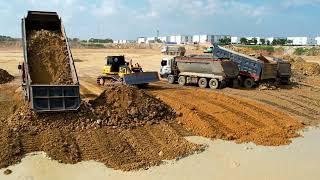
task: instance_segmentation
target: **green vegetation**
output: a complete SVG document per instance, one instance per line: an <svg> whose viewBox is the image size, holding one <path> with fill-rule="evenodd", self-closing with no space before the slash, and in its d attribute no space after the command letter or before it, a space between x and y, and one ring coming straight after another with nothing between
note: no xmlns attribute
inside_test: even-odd
<svg viewBox="0 0 320 180"><path fill-rule="evenodd" d="M9 36L4 36L0 35L0 41L15 41L17 40Z"/></svg>
<svg viewBox="0 0 320 180"><path fill-rule="evenodd" d="M219 40L219 44L222 45L230 45L231 43L231 38L226 37L224 38Z"/></svg>
<svg viewBox="0 0 320 180"><path fill-rule="evenodd" d="M106 39L96 39L92 38L88 40L90 41L88 42L93 43L113 43L113 40L108 38Z"/></svg>
<svg viewBox="0 0 320 180"><path fill-rule="evenodd" d="M312 56L316 56L320 55L320 48L313 47L311 48L296 48L294 52L295 55L299 55L302 56L300 55Z"/></svg>
<svg viewBox="0 0 320 180"><path fill-rule="evenodd" d="M256 45L252 45L254 46L245 46L247 47L254 50L260 50L264 51L273 52L275 51L275 48L272 46L267 46L263 45L265 46L261 45L262 46Z"/></svg>

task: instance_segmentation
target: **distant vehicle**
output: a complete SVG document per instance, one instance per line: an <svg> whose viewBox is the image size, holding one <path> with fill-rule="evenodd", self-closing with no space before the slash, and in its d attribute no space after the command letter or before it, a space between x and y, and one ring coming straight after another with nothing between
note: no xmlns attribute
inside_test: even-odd
<svg viewBox="0 0 320 180"><path fill-rule="evenodd" d="M167 46L163 46L161 49L161 53L163 54L170 55L180 56L184 56L186 52L186 50L184 46L179 46L169 45L171 46L165 45Z"/></svg>
<svg viewBox="0 0 320 180"><path fill-rule="evenodd" d="M261 56L257 58L245 55L216 45L214 45L213 52L213 56L220 58L228 58L237 64L239 68L240 72L240 82L247 88L251 88L255 85L259 84L262 81L270 81L277 82L283 84L287 84L290 82L291 72L291 64L288 62L281 59L273 58L268 58Z"/></svg>
<svg viewBox="0 0 320 180"><path fill-rule="evenodd" d="M200 88L205 88L209 86L212 89L224 88L227 84L232 83L238 78L239 71L237 65L231 61L227 59L216 59L211 56L197 55L192 55L188 56L179 56L171 58L163 58L161 62L160 76L163 78L167 78L168 82L172 84L178 82L179 85L183 86L187 84L198 84Z"/></svg>
<svg viewBox="0 0 320 180"><path fill-rule="evenodd" d="M206 53L212 53L213 51L213 47L209 47L202 52Z"/></svg>

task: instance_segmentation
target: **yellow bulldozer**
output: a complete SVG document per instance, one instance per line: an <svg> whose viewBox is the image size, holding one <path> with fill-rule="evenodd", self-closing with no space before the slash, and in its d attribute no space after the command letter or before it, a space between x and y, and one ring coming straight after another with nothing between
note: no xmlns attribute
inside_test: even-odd
<svg viewBox="0 0 320 180"><path fill-rule="evenodd" d="M106 62L103 68L102 73L97 79L97 84L101 86L112 85L122 85L120 84L128 85L132 85L143 86L148 84L148 83L160 81L159 80L158 72L143 72L143 70L141 66L137 63L133 65L131 60L128 62L126 61L124 56L107 56L105 60Z"/></svg>

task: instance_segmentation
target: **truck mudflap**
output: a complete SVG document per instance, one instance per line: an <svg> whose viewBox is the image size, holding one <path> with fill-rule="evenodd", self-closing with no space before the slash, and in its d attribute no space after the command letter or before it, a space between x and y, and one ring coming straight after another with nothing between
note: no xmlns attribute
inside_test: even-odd
<svg viewBox="0 0 320 180"><path fill-rule="evenodd" d="M129 85L135 85L146 84L154 82L160 81L159 77L158 72L137 72L139 73L134 73L126 75L124 75L123 79L123 83Z"/></svg>

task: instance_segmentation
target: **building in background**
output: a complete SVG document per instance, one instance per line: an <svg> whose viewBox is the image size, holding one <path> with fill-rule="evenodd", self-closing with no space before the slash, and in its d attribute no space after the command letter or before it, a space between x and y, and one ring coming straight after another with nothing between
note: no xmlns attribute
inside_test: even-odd
<svg viewBox="0 0 320 180"><path fill-rule="evenodd" d="M147 45L149 43L155 43L157 39L156 37L147 37L146 40Z"/></svg>
<svg viewBox="0 0 320 180"><path fill-rule="evenodd" d="M137 40L137 41L139 44L146 43L146 39L148 38L144 37L139 37Z"/></svg>
<svg viewBox="0 0 320 180"><path fill-rule="evenodd" d="M315 45L316 43L316 42L315 38L305 37L288 37L287 39L292 41L292 44L291 45L305 46L306 45Z"/></svg>
<svg viewBox="0 0 320 180"><path fill-rule="evenodd" d="M315 37L316 45L320 45L320 37Z"/></svg>
<svg viewBox="0 0 320 180"><path fill-rule="evenodd" d="M231 39L231 44L240 44L240 41L241 37L232 36Z"/></svg>

